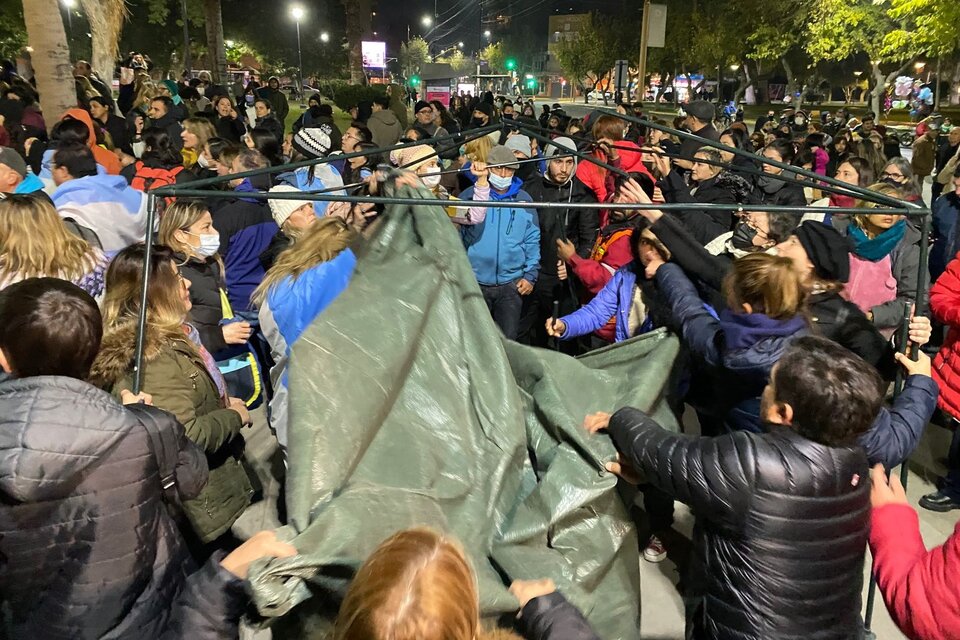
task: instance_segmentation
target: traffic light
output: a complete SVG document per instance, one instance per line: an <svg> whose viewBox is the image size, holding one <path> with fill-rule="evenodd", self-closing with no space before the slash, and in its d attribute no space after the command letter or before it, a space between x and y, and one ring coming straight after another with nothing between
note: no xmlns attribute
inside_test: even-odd
<svg viewBox="0 0 960 640"><path fill-rule="evenodd" d="M536 89L538 86L538 82L535 78L531 78L526 80L526 88L529 89Z"/></svg>
<svg viewBox="0 0 960 640"><path fill-rule="evenodd" d="M513 71L517 68L517 64L516 59L512 58L505 59L505 68L509 71Z"/></svg>
<svg viewBox="0 0 960 640"><path fill-rule="evenodd" d="M409 83L411 87L415 87L419 86L420 82L420 78L418 75L414 75L409 79Z"/></svg>

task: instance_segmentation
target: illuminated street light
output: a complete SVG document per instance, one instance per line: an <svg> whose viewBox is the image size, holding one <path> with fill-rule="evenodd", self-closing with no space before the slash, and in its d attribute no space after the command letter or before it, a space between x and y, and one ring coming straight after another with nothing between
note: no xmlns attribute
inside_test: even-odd
<svg viewBox="0 0 960 640"><path fill-rule="evenodd" d="M431 27L433 23L433 21L431 17L426 15L421 19L421 24L425 27Z"/></svg>
<svg viewBox="0 0 960 640"><path fill-rule="evenodd" d="M461 41L462 42L458 42L457 47L461 49L464 47L464 43Z"/></svg>
<svg viewBox="0 0 960 640"><path fill-rule="evenodd" d="M735 72L739 70L740 66L741 65L735 64L731 64L730 66L730 70Z"/></svg>
<svg viewBox="0 0 960 640"><path fill-rule="evenodd" d="M63 1L63 5L69 9L76 7L76 0L61 0Z"/></svg>
<svg viewBox="0 0 960 640"><path fill-rule="evenodd" d="M328 33L323 31L320 35L320 40L325 43L329 42L330 37Z"/></svg>
<svg viewBox="0 0 960 640"><path fill-rule="evenodd" d="M224 43L228 48L232 48L235 46L235 42L232 40L225 40Z"/></svg>
<svg viewBox="0 0 960 640"><path fill-rule="evenodd" d="M297 95L302 94L303 77L302 72L302 57L300 33L300 22L305 16L305 11L300 5L293 5L290 10L290 14L296 23L298 54L298 74L297 72L298 83L295 89Z"/></svg>
<svg viewBox="0 0 960 640"><path fill-rule="evenodd" d="M492 34L490 30L485 30L484 33L485 38L490 39Z"/></svg>

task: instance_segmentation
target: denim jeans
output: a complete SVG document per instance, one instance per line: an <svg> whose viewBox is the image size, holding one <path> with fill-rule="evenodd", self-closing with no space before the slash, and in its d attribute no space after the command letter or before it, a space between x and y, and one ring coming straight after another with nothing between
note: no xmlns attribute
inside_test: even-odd
<svg viewBox="0 0 960 640"><path fill-rule="evenodd" d="M494 286L480 285L481 290L485 301L495 322L507 338L511 340L516 340L518 335L522 308L522 299L514 282L504 285Z"/></svg>

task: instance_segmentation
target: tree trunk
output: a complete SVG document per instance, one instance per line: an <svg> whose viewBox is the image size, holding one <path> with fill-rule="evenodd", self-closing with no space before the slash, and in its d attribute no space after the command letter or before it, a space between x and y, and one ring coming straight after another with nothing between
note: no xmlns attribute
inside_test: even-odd
<svg viewBox="0 0 960 640"><path fill-rule="evenodd" d="M29 44L33 49L32 59L36 74L37 88L40 95L40 103L48 126L52 127L66 110L77 106L77 98L69 49L59 6L57 0L24 0L24 19L27 31Z"/></svg>
<svg viewBox="0 0 960 640"><path fill-rule="evenodd" d="M744 60L741 66L741 82L734 95L734 104L738 105L745 95L748 89L755 85L755 78L751 77L747 63Z"/></svg>
<svg viewBox="0 0 960 640"><path fill-rule="evenodd" d="M797 94L796 79L791 66L785 57L781 57L781 63L784 69L787 80L786 92L790 98L794 108L800 110L802 103L802 95L795 97L795 92Z"/></svg>
<svg viewBox="0 0 960 640"><path fill-rule="evenodd" d="M227 64L223 32L221 4L221 0L204 0L204 15L207 40L208 54L210 61L213 84L227 84Z"/></svg>
<svg viewBox="0 0 960 640"><path fill-rule="evenodd" d="M897 77L911 67L916 59L915 56L903 63L901 67L889 74L884 74L879 65L875 62L871 62L872 87L870 87L870 99L871 109L879 120L882 114L882 98L885 93L887 87Z"/></svg>
<svg viewBox="0 0 960 640"><path fill-rule="evenodd" d="M371 0L341 0L345 9L346 33L348 44L348 55L351 83L356 85L365 84L366 79L363 71L362 58L362 41L366 33L370 31L371 23Z"/></svg>
<svg viewBox="0 0 960 640"><path fill-rule="evenodd" d="M960 61L958 61L954 68L950 86L950 94L949 103L952 105L960 104L960 91L958 91L958 87L960 87Z"/></svg>
<svg viewBox="0 0 960 640"><path fill-rule="evenodd" d="M123 26L128 14L124 0L80 0L92 32L92 53L91 66L104 84L111 87L119 51L119 44Z"/></svg>

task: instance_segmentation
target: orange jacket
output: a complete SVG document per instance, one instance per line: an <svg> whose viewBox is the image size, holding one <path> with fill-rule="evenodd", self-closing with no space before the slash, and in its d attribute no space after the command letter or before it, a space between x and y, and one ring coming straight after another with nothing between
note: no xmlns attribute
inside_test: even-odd
<svg viewBox="0 0 960 640"><path fill-rule="evenodd" d="M121 163L114 153L96 144L96 132L91 117L88 112L83 109L77 108L67 110L61 118L62 120L68 117L84 122L87 126L90 134L87 143L91 149L97 163L102 165L106 170L108 174L115 175L120 175Z"/></svg>

